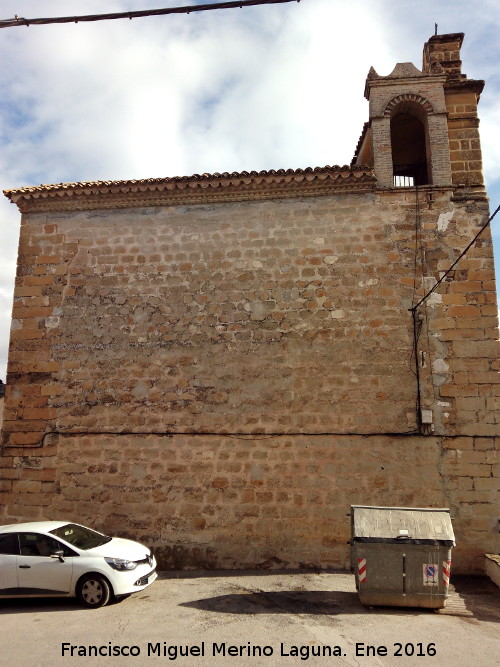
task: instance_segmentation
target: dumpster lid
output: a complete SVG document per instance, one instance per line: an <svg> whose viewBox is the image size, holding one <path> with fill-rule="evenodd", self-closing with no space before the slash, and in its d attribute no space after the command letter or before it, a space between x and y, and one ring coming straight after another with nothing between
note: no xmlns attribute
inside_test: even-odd
<svg viewBox="0 0 500 667"><path fill-rule="evenodd" d="M352 523L352 538L375 538L397 540L419 540L456 541L451 523L450 510L446 508L412 508L367 506L351 505Z"/></svg>

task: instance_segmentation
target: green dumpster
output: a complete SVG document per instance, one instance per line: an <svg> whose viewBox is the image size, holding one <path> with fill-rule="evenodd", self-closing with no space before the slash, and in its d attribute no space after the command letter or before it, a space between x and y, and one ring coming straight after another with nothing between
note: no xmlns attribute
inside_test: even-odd
<svg viewBox="0 0 500 667"><path fill-rule="evenodd" d="M452 548L456 545L449 508L413 508L365 506L353 505L351 509L351 570L355 573L356 585L361 603L370 606L374 605L443 608L448 596Z"/></svg>

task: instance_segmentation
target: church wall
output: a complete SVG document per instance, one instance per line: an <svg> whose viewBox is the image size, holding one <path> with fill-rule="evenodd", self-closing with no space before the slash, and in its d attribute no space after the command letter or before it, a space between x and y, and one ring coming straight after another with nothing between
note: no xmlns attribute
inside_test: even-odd
<svg viewBox="0 0 500 667"><path fill-rule="evenodd" d="M375 436L291 435L286 436L144 435L71 435L48 436L43 449L10 448L8 457L2 457L3 475L11 483L7 507L2 519L58 518L78 521L106 532L137 539L153 547L161 569L275 567L347 568L349 559L350 504L451 508L457 544L453 554L454 572L477 572L484 568L483 553L495 551L497 542L495 509L499 474L494 437Z"/></svg>
<svg viewBox="0 0 500 667"><path fill-rule="evenodd" d="M350 503L451 507L457 532L456 569L480 571L484 551L494 549L496 530L495 496L499 475L494 436L498 436L496 309L491 243L487 231L454 274L417 312L422 328L416 356L410 307L427 291L484 222L484 201L453 202L452 190L427 187L417 194L413 189L276 200L24 214L14 306L1 461L1 521L65 517L153 544L163 567L347 566ZM420 403L432 420L422 426L418 413L415 356L419 359Z"/></svg>
<svg viewBox="0 0 500 667"><path fill-rule="evenodd" d="M44 386L47 404L38 415L61 429L118 428L165 431L242 432L406 432L415 428L414 401L415 384L411 368L412 324L408 311L413 286L407 282L413 268L414 250L411 240L413 201L379 199L372 193L295 200L113 210L104 213L80 212L27 216L23 227L22 272L19 283L48 278L54 284L40 288L40 296L16 296L9 371L27 379L36 371L51 374L55 381ZM19 407L8 419L33 420L32 408ZM41 248L54 239L50 252ZM18 392L24 391L24 384L17 381Z"/></svg>

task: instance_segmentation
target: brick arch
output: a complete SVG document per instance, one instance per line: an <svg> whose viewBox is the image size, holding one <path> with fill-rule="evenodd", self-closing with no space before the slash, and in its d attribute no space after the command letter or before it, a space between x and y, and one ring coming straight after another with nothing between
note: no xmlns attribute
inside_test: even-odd
<svg viewBox="0 0 500 667"><path fill-rule="evenodd" d="M431 184L433 180L431 152L432 139L429 124L429 114L433 112L433 107L427 99L415 93L404 93L395 97L386 104L384 111L384 120L389 126L392 168L395 182L406 182L417 185Z"/></svg>
<svg viewBox="0 0 500 667"><path fill-rule="evenodd" d="M413 107L413 111L417 109L426 114L435 113L432 104L425 98L417 94L411 93L405 93L395 97L387 103L383 111L383 116L388 117L392 116L397 107L407 107L410 113Z"/></svg>

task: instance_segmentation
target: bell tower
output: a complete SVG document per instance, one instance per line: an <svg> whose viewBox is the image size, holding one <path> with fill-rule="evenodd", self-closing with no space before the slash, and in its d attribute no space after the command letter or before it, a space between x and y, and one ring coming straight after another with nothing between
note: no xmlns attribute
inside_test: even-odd
<svg viewBox="0 0 500 667"><path fill-rule="evenodd" d="M461 71L460 49L463 41L463 33L432 36L424 46L422 70L418 70L412 63L398 63L389 76L381 76L371 67L366 81L365 96L369 102L369 121L365 126L353 160L354 164L367 164L373 167L380 188L424 186L448 186L484 194L484 186L478 128L477 104L485 82L468 79Z"/></svg>

